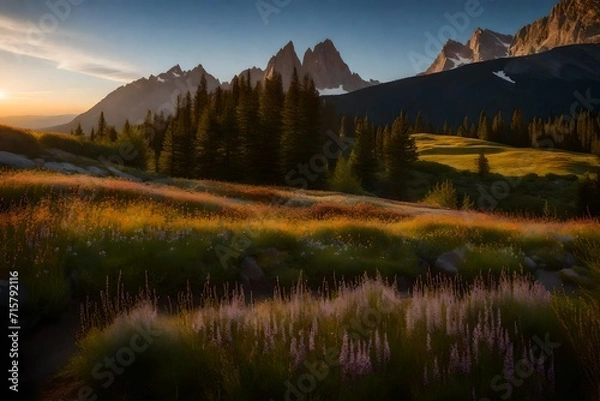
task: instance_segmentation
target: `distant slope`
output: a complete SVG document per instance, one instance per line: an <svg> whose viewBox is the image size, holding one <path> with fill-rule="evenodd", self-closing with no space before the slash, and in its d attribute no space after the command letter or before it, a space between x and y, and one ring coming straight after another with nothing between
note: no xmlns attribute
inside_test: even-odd
<svg viewBox="0 0 600 401"><path fill-rule="evenodd" d="M482 150L488 159L492 172L512 177L520 177L533 173L542 176L550 173L558 175L565 175L574 174L580 176L592 171L600 166L600 160L597 156L560 150L555 151L524 148L516 148L496 143L473 139L442 135L424 134L414 134L415 140L418 148L420 160L430 161L450 166L458 170L477 171L475 161Z"/></svg>
<svg viewBox="0 0 600 401"><path fill-rule="evenodd" d="M68 123L76 117L76 114L65 114L63 115L24 115L0 117L0 124L30 129L41 129L45 127L59 125Z"/></svg>
<svg viewBox="0 0 600 401"><path fill-rule="evenodd" d="M465 114L472 123L478 121L481 110L486 110L489 114L501 111L507 120L515 108L521 109L524 118L553 116L570 113L572 105L578 106L577 91L580 99L585 99L587 92L594 98L600 98L600 45L591 44L560 47L544 53L528 56L493 60L468 65L452 70L430 75L414 77L367 88L344 95L324 98L326 102L334 103L340 115L367 115L372 122L380 124L391 124L402 109L413 119L420 110L425 121L430 122L436 127L442 127L445 121L455 126L462 122Z"/></svg>

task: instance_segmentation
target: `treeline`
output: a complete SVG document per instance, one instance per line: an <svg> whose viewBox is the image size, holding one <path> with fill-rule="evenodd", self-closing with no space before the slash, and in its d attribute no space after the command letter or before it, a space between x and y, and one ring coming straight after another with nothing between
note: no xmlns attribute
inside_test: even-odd
<svg viewBox="0 0 600 401"><path fill-rule="evenodd" d="M189 92L179 99L173 116L148 112L143 125L133 126L127 122L120 132L107 125L103 112L89 137L94 141L141 140L148 156L146 163L148 170L176 177L217 180L255 184L270 184L322 188L338 186L340 178L354 180L362 188L372 190L388 177L400 178L417 156L414 142L410 136L412 128L406 115L401 114L392 126L384 127L371 124L366 116L349 121L345 118L339 120L331 106L322 102L312 80L306 75L302 81L295 71L288 91L284 92L281 76L277 74L271 78L252 86L249 75L233 78L230 89L225 90L218 88L209 94L204 76L195 94ZM73 134L82 136L81 126ZM337 164L339 157L345 158L343 163Z"/></svg>
<svg viewBox="0 0 600 401"><path fill-rule="evenodd" d="M479 139L496 142L518 147L531 147L554 148L571 151L590 153L600 156L600 114L595 116L587 110L582 110L572 116L558 116L545 119L534 118L529 121L525 121L520 110L516 108L509 118L505 119L501 112L489 117L485 111L481 112L478 121L470 121L466 115L458 127L451 128L446 122L442 127L435 128L422 120L418 114L414 126L415 132L430 132Z"/></svg>

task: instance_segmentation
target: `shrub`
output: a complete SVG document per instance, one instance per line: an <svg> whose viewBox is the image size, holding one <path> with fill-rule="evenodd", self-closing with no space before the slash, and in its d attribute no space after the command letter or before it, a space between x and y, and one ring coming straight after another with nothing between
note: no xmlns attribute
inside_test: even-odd
<svg viewBox="0 0 600 401"><path fill-rule="evenodd" d="M348 161L342 157L338 159L337 164L332 177L329 183L329 188L333 191L355 194L363 194L364 192L360 182L353 172Z"/></svg>
<svg viewBox="0 0 600 401"><path fill-rule="evenodd" d="M0 150L17 154L21 154L30 157L37 157L41 154L42 149L36 138L29 133L4 126L0 126Z"/></svg>
<svg viewBox="0 0 600 401"><path fill-rule="evenodd" d="M453 184L448 180L444 181L444 182L436 184L434 188L429 191L423 200L423 202L428 204L435 205L446 208L455 209L457 208L458 199L456 190Z"/></svg>

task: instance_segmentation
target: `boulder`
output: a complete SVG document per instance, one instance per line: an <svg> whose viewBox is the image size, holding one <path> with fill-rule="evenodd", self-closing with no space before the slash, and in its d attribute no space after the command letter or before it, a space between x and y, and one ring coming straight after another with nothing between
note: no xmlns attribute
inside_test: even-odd
<svg viewBox="0 0 600 401"><path fill-rule="evenodd" d="M41 158L35 158L37 159L33 159L33 161L35 164L37 168L43 168L45 163L45 160Z"/></svg>
<svg viewBox="0 0 600 401"><path fill-rule="evenodd" d="M86 168L88 169L87 170L91 175L99 177L104 177L108 176L108 172L103 169L100 168L95 166L90 166Z"/></svg>
<svg viewBox="0 0 600 401"><path fill-rule="evenodd" d="M562 281L559 272L555 271L550 272L542 269L538 269L535 273L536 280L542 284L548 291L553 291L562 289Z"/></svg>
<svg viewBox="0 0 600 401"><path fill-rule="evenodd" d="M44 169L61 173L68 173L69 171L64 168L62 163L56 162L46 162L44 166Z"/></svg>
<svg viewBox="0 0 600 401"><path fill-rule="evenodd" d="M89 172L85 169L66 162L62 162L64 163L61 163L63 169L68 172L77 173L87 175L89 175Z"/></svg>
<svg viewBox="0 0 600 401"><path fill-rule="evenodd" d="M27 158L10 152L0 151L0 165L5 166L22 169L31 169L36 168L36 164L31 160Z"/></svg>
<svg viewBox="0 0 600 401"><path fill-rule="evenodd" d="M265 274L258 264L254 257L245 257L242 261L240 267L241 271L240 275L243 281L257 282L261 281L265 278Z"/></svg>
<svg viewBox="0 0 600 401"><path fill-rule="evenodd" d="M119 178L130 180L136 182L142 182L142 180L138 178L128 174L121 171L116 168L109 165L105 165L105 167L110 173Z"/></svg>
<svg viewBox="0 0 600 401"><path fill-rule="evenodd" d="M452 275L457 274L460 266L465 260L465 256L464 251L459 249L454 250L443 254L439 256L435 263L435 268L444 273Z"/></svg>
<svg viewBox="0 0 600 401"><path fill-rule="evenodd" d="M538 266L536 262L531 258L527 256L524 259L524 263L526 268L532 272L535 272Z"/></svg>
<svg viewBox="0 0 600 401"><path fill-rule="evenodd" d="M568 252L566 253L565 254L563 260L564 265L570 268L570 267L578 265L578 263L573 254L572 254Z"/></svg>

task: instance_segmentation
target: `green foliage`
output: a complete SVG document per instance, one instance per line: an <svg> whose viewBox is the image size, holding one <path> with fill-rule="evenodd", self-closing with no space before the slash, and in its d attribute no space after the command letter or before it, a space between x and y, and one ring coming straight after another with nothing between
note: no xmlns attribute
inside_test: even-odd
<svg viewBox="0 0 600 401"><path fill-rule="evenodd" d="M329 190L353 194L363 194L364 192L360 182L353 172L348 162L344 157L340 157L337 161L335 169L333 174L329 181Z"/></svg>
<svg viewBox="0 0 600 401"><path fill-rule="evenodd" d="M429 204L452 209L457 209L458 199L456 190L452 182L448 180L443 182L439 182L429 191L425 197L422 202Z"/></svg>
<svg viewBox="0 0 600 401"><path fill-rule="evenodd" d="M377 160L375 154L375 129L369 122L367 118L357 120L355 135L355 141L350 155L349 162L353 172L360 181L362 186L367 190L372 189L375 183L375 176L377 169Z"/></svg>
<svg viewBox="0 0 600 401"><path fill-rule="evenodd" d="M0 126L0 150L17 154L21 154L30 157L37 157L41 154L42 149L36 137L24 131L15 129L5 126Z"/></svg>
<svg viewBox="0 0 600 401"><path fill-rule="evenodd" d="M483 151L481 151L478 158L476 162L477 166L477 171L480 178L485 178L489 175L490 171L490 169L489 162Z"/></svg>
<svg viewBox="0 0 600 401"><path fill-rule="evenodd" d="M577 191L577 205L580 215L587 216L600 216L600 173L596 173L596 177L595 179L588 175L580 182Z"/></svg>

